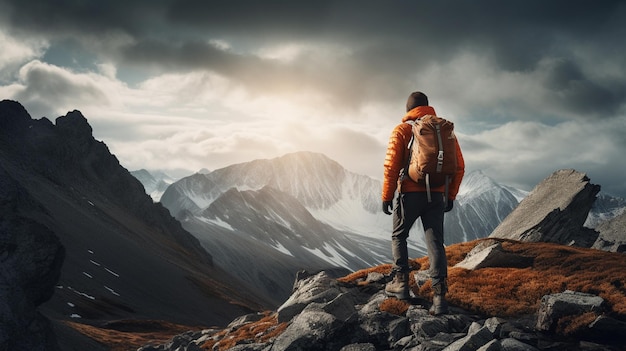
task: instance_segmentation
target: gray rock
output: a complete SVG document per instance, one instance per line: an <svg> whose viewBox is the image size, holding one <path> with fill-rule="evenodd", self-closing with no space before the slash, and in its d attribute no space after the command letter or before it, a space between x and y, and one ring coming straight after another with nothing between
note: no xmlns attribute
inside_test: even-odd
<svg viewBox="0 0 626 351"><path fill-rule="evenodd" d="M494 336L487 327L480 327L480 325L474 322L470 327L467 336L460 339L452 343L445 348L444 347L444 351L473 351L478 349L484 346L493 340L494 340Z"/></svg>
<svg viewBox="0 0 626 351"><path fill-rule="evenodd" d="M329 302L327 303L318 303L322 311L332 314L336 318L343 321L346 321L352 317L357 311L355 307L356 302L353 294L347 293L341 293L341 294Z"/></svg>
<svg viewBox="0 0 626 351"><path fill-rule="evenodd" d="M559 319L566 316L570 316L582 314L588 312L600 312L604 310L605 302L603 298L595 295L566 290L565 292L543 296L538 310L536 328L543 331L553 331Z"/></svg>
<svg viewBox="0 0 626 351"><path fill-rule="evenodd" d="M507 338L500 341L501 349L503 351L539 351L538 349L532 346L513 338Z"/></svg>
<svg viewBox="0 0 626 351"><path fill-rule="evenodd" d="M496 339L492 340L486 344L480 347L477 351L498 351L502 350L502 347L499 340L494 340Z"/></svg>
<svg viewBox="0 0 626 351"><path fill-rule="evenodd" d="M322 311L303 311L294 318L289 326L282 334L277 337L272 346L272 351L287 351L291 350L296 351L315 350L319 350L320 346L329 341L334 335L335 330L339 329L343 323L330 314Z"/></svg>
<svg viewBox="0 0 626 351"><path fill-rule="evenodd" d="M329 277L326 272L323 271L315 275L296 281L294 285L294 292L284 304L277 309L279 323L285 322L290 320L299 313L309 304L315 302L327 302L333 300L341 293L336 280Z"/></svg>
<svg viewBox="0 0 626 351"><path fill-rule="evenodd" d="M422 308L414 308L411 306L407 312L407 316L409 320L412 333L418 336L427 338L432 337L440 333L449 331L448 319L431 316L428 311Z"/></svg>
<svg viewBox="0 0 626 351"><path fill-rule="evenodd" d="M557 171L545 179L533 189L529 195L514 209L490 235L490 237L511 239L530 242L549 242L586 247L591 247L598 237L598 233L582 226L600 189L599 185L591 184L588 177L583 173L569 169Z"/></svg>
<svg viewBox="0 0 626 351"><path fill-rule="evenodd" d="M251 322L255 322L261 320L264 316L264 314L260 313L250 313L252 314L247 314L236 318L230 323L228 324L227 328L233 329L237 329L241 326Z"/></svg>
<svg viewBox="0 0 626 351"><path fill-rule="evenodd" d="M611 344L626 344L626 323L615 319L605 315L601 315L596 318L596 320L589 325L587 330L582 331L583 336L590 340L594 340L600 342L611 342Z"/></svg>
<svg viewBox="0 0 626 351"><path fill-rule="evenodd" d="M268 346L265 344L244 344L240 345L237 345L228 349L228 351L269 351L270 346ZM204 349L201 351L205 351Z"/></svg>
<svg viewBox="0 0 626 351"><path fill-rule="evenodd" d="M484 326L489 329L489 330L494 336L499 337L501 333L502 327L502 326L505 322L505 320L501 318L495 317L491 317L485 321Z"/></svg>
<svg viewBox="0 0 626 351"><path fill-rule="evenodd" d="M379 307L382 302L387 299L387 297L383 290L371 296L371 298L365 304L361 306L358 312L360 318L367 318L368 315L372 314L376 314L380 312L380 308Z"/></svg>
<svg viewBox="0 0 626 351"><path fill-rule="evenodd" d="M532 266L533 260L534 259L517 254L505 251L500 242L493 240L487 240L476 245L468 254L464 260L454 266L457 267L472 270L488 267L494 267L523 268Z"/></svg>
<svg viewBox="0 0 626 351"><path fill-rule="evenodd" d="M370 343L357 343L355 344L351 344L343 347L338 351L376 351L376 346Z"/></svg>

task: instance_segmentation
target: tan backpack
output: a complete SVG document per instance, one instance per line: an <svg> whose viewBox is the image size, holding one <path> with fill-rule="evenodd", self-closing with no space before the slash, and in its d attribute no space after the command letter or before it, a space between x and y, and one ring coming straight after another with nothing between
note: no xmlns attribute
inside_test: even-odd
<svg viewBox="0 0 626 351"><path fill-rule="evenodd" d="M445 198L447 201L448 189L448 185L452 178L456 172L457 165L456 146L456 138L454 132L454 124L446 119L432 115L426 115L417 120L412 123L412 129L413 135L408 146L409 150L409 158L404 174L409 176L409 178L418 183L425 185L427 190L429 203L431 201L430 188L445 185Z"/></svg>

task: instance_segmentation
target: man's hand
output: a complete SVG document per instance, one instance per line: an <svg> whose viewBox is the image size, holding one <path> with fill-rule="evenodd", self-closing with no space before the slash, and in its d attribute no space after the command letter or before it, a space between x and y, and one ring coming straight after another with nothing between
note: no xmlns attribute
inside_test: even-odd
<svg viewBox="0 0 626 351"><path fill-rule="evenodd" d="M454 200L448 199L447 202L446 209L445 207L444 212L448 212L452 210L453 208Z"/></svg>
<svg viewBox="0 0 626 351"><path fill-rule="evenodd" d="M382 205L382 209L385 214L390 215L392 214L391 209L393 208L393 204L392 201L383 201Z"/></svg>

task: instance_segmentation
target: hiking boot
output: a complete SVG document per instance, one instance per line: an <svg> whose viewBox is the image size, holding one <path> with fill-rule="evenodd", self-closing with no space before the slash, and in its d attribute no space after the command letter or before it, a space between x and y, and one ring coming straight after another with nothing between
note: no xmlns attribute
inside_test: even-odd
<svg viewBox="0 0 626 351"><path fill-rule="evenodd" d="M445 280L433 286L433 293L434 291L433 299L433 303L429 311L430 315L437 316L449 313L448 312L448 305L446 300L445 295L447 291L447 285Z"/></svg>
<svg viewBox="0 0 626 351"><path fill-rule="evenodd" d="M385 292L387 296L396 297L397 299L404 300L409 299L409 283L408 274L406 271L405 273L397 272L394 277L392 281L386 284L385 288Z"/></svg>

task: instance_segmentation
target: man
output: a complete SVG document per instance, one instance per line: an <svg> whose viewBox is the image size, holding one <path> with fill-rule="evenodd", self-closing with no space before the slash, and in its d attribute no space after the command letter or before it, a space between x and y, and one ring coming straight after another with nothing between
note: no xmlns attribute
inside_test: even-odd
<svg viewBox="0 0 626 351"><path fill-rule="evenodd" d="M447 261L445 253L443 225L444 213L451 210L464 174L464 160L457 140L456 145L457 169L449 184L447 202L444 198L445 186L430 187L431 197L429 202L426 184L416 183L408 177L402 175L409 159L409 146L412 136L412 125L406 122L415 121L426 115L436 115L434 108L429 105L427 96L421 92L414 92L409 96L406 107L407 111L400 124L395 127L390 137L384 165L384 174L382 194L382 207L385 214L392 215L390 210L393 206L393 222L392 241L393 267L394 279L384 287L387 295L403 299L409 299L409 272L407 240L410 229L419 217L422 221L430 264L430 276L434 294L432 307L429 312L434 315L440 315L448 312L445 296L447 289ZM394 207L393 201L397 189L399 194Z"/></svg>

